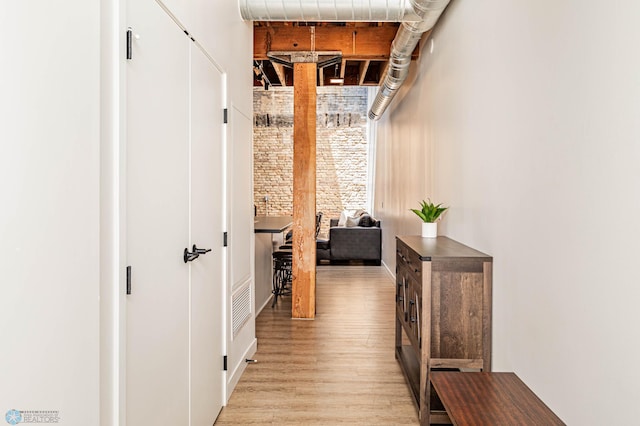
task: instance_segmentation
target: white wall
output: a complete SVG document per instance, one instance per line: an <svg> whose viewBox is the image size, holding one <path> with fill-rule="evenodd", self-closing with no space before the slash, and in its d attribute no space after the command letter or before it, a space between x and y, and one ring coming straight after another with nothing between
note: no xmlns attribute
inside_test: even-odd
<svg viewBox="0 0 640 426"><path fill-rule="evenodd" d="M62 7L56 2L36 0L28 2L6 2L0 15L0 50L4 59L0 72L0 298L0 339L2 346L0 353L0 414L3 418L9 409L37 411L57 411L62 425L96 425L99 421L99 331L100 133L100 2L96 0L71 0Z"/></svg>
<svg viewBox="0 0 640 426"><path fill-rule="evenodd" d="M253 51L253 28L251 22L242 21L240 14L238 1L184 0L160 0L170 12L204 48L215 61L221 65L228 77L228 98L234 107L251 117L252 107L252 100L251 93L253 76L251 68L246 68L247 64L251 64Z"/></svg>
<svg viewBox="0 0 640 426"><path fill-rule="evenodd" d="M640 292L635 264L640 236L640 166L640 58L637 53L639 3L628 0L606 4L593 0L557 2L512 2L489 0L481 2L453 2L433 35L434 51L427 42L414 86L393 112L385 114L378 132L376 211L385 224L387 244L391 233L419 232L418 220L405 210L427 195L452 207L441 223L440 232L494 256L494 371L515 371L566 423L579 425L630 424L638 421L640 392L635 361L640 358L638 333ZM384 261L393 265L393 246L385 245Z"/></svg>
<svg viewBox="0 0 640 426"><path fill-rule="evenodd" d="M119 199L122 126L120 100L124 92L121 70L125 0L72 0L64 3L38 0L6 3L0 16L0 51L6 60L0 71L0 295L4 305L0 311L0 337L4 343L0 356L0 416L10 409L57 411L62 425L118 424L118 406L123 402L118 375L121 314L118 307L121 299L123 273ZM251 49L251 24L241 20L236 2L202 2L192 3L189 21L201 36L199 40L227 73L227 103L251 117ZM251 194L247 192L247 206L251 206Z"/></svg>

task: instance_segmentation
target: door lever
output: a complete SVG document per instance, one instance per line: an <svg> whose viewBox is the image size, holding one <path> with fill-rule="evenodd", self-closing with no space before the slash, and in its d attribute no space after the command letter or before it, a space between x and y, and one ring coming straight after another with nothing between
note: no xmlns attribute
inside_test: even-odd
<svg viewBox="0 0 640 426"><path fill-rule="evenodd" d="M192 249L194 254L200 255L201 254L206 254L206 253L211 251L211 249L206 249L196 248L198 247L194 244Z"/></svg>
<svg viewBox="0 0 640 426"><path fill-rule="evenodd" d="M194 252L192 253L188 251L188 247L184 249L183 259L185 263L192 261L199 257L199 253Z"/></svg>

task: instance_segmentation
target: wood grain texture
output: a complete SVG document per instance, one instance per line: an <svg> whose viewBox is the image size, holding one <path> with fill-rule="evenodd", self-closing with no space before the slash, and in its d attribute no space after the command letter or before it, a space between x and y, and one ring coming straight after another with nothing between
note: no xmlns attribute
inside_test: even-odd
<svg viewBox="0 0 640 426"><path fill-rule="evenodd" d="M486 254L462 244L447 237L440 236L436 238L423 238L419 236L412 235L408 236L397 237L412 250L416 252L423 260L428 260L435 259L442 260L451 259L460 262L466 259L486 259L486 261L492 261L492 257Z"/></svg>
<svg viewBox="0 0 640 426"><path fill-rule="evenodd" d="M430 376L432 368L467 368L489 370L491 365L490 355L491 313L491 288L491 277L484 276L491 273L491 257L445 237L433 239L410 236L397 238L397 278L396 287L397 297L408 298L408 302L396 303L396 332L403 336L396 336L396 354L419 408L420 423L424 425L447 417L432 397ZM409 296L404 295L409 288Z"/></svg>
<svg viewBox="0 0 640 426"><path fill-rule="evenodd" d="M431 376L432 383L447 411L451 420L454 425L494 426L505 425L543 425L548 426L565 424L513 373L433 372Z"/></svg>
<svg viewBox="0 0 640 426"><path fill-rule="evenodd" d="M484 307L483 314L483 334L485 341L483 349L483 372L490 372L492 369L492 290L492 270L493 262L483 262L484 277L483 292Z"/></svg>
<svg viewBox="0 0 640 426"><path fill-rule="evenodd" d="M422 294L422 309L421 318L423 331L423 335L421 348L417 358L420 361L419 372L420 396L419 401L419 417L422 424L429 419L431 409L430 404L430 397L431 393L429 377L427 368L422 368L422 366L429 366L431 356L429 342L436 337L433 332L432 321L429 312L433 304L433 295L430 290L430 286L424 284L432 281L432 263L425 263L420 266L422 281L415 281L420 284L420 290Z"/></svg>
<svg viewBox="0 0 640 426"><path fill-rule="evenodd" d="M397 27L393 26L369 27L354 28L350 27L325 27L319 26L313 27L314 37L311 31L312 26L278 26L274 24L268 27L264 26L254 27L254 45L253 60L268 60L267 53L271 51L341 51L345 59L388 59L390 54L390 45L397 32ZM416 59L420 55L417 47L412 54L412 59ZM311 49L313 44L316 49Z"/></svg>
<svg viewBox="0 0 640 426"><path fill-rule="evenodd" d="M292 249L293 253L292 274L292 318L311 319L315 317L316 244L315 239L316 181L316 71L317 65L313 63L294 63L294 122L293 137L294 141L293 154L293 230Z"/></svg>
<svg viewBox="0 0 640 426"><path fill-rule="evenodd" d="M265 308L257 318L256 327L258 350L254 357L259 363L249 365L215 425L418 425L417 411L399 365L394 358L394 283L379 266L320 266L317 275L317 291L318 309L315 321L295 321L290 319L290 297L280 298L275 308Z"/></svg>
<svg viewBox="0 0 640 426"><path fill-rule="evenodd" d="M483 275L474 273L450 272L433 273L432 286L433 299L432 304L432 323L433 335L440 338L432 340L431 357L467 359L482 358L483 340L483 330L482 326L483 314Z"/></svg>

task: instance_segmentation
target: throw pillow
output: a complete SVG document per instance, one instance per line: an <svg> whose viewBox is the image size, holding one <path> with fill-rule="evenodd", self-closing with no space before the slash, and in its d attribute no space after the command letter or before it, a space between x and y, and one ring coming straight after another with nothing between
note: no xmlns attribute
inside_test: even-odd
<svg viewBox="0 0 640 426"><path fill-rule="evenodd" d="M357 227L359 224L360 218L358 217L347 217L346 222L346 227Z"/></svg>
<svg viewBox="0 0 640 426"><path fill-rule="evenodd" d="M373 224L373 220L370 215L369 215L365 213L360 218L359 222L359 226L366 227L371 227Z"/></svg>
<svg viewBox="0 0 640 426"><path fill-rule="evenodd" d="M359 209L355 211L355 213L351 216L355 217L359 217L363 215L364 214L369 214L363 209Z"/></svg>
<svg viewBox="0 0 640 426"><path fill-rule="evenodd" d="M345 209L345 210L342 211L338 222L338 226L346 226L346 222L348 217L352 217L354 215L354 211Z"/></svg>

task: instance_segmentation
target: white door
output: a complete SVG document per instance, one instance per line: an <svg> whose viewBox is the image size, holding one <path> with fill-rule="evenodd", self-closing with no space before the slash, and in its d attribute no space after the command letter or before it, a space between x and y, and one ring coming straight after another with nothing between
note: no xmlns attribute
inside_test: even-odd
<svg viewBox="0 0 640 426"><path fill-rule="evenodd" d="M253 238L254 217L252 193L253 176L252 171L252 119L231 105L229 116L229 131L227 159L227 195L228 204L229 256L227 262L228 285L227 326L226 333L228 361L227 392L232 391L246 367L245 360L254 354L257 344L255 333L255 286L253 282L253 275L255 252Z"/></svg>
<svg viewBox="0 0 640 426"><path fill-rule="evenodd" d="M223 405L223 313L224 288L223 281L223 175L224 169L222 75L196 45L192 43L191 50L191 167L191 245L196 244L200 248L213 250L191 262L191 363L190 367L191 385L191 425L212 425Z"/></svg>
<svg viewBox="0 0 640 426"><path fill-rule="evenodd" d="M182 259L182 253L189 243L189 45L191 41L153 0L128 1L128 23L139 37L133 41L133 58L127 62L127 189L126 213L127 217L127 264L132 266L132 293L127 296L126 405L127 426L157 425L188 425L189 405L189 268Z"/></svg>
<svg viewBox="0 0 640 426"><path fill-rule="evenodd" d="M223 299L223 182L224 160L222 118L222 75L204 54L152 0L143 0L129 3L129 22L138 38L134 39L132 57L127 67L127 262L132 268L131 294L127 296L127 423L134 426L151 424L212 425L223 404ZM192 252L194 246L210 251L187 263L183 259L184 248Z"/></svg>

